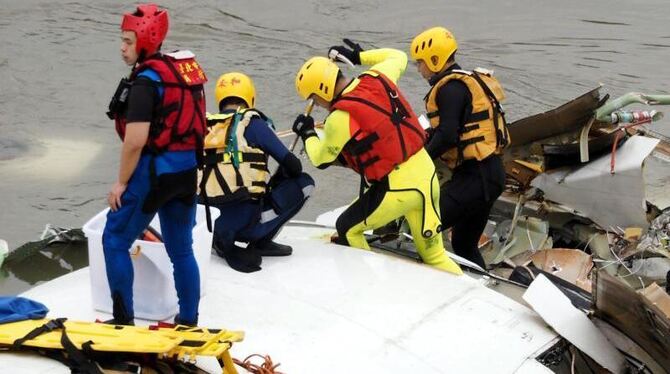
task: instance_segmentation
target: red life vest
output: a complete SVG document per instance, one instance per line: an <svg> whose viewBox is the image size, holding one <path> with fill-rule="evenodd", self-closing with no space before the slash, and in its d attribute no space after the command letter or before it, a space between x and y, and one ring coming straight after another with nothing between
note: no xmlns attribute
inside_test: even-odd
<svg viewBox="0 0 670 374"><path fill-rule="evenodd" d="M417 117L408 103L395 84L382 74L373 71L364 73L358 77L360 82L353 90L337 98L331 108L346 111L350 116L350 125L351 139L343 149L342 154L348 165L371 182L376 182L381 180L386 176L398 165L405 161L420 150L423 146L427 135L420 125Z"/></svg>
<svg viewBox="0 0 670 374"><path fill-rule="evenodd" d="M129 82L134 82L139 73L147 69L152 69L160 76L161 82L154 82L163 87L162 99L154 112L146 147L153 152L191 150L202 149L203 138L206 126L204 84L207 80L204 73L190 52L184 51L168 54L157 54L148 58L132 72ZM115 120L116 130L121 139L125 138L126 122L125 113L116 113Z"/></svg>

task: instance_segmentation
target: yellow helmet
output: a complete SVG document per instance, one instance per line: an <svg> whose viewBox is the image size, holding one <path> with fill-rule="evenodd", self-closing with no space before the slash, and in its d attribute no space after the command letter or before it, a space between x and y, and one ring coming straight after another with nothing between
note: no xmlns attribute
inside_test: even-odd
<svg viewBox="0 0 670 374"><path fill-rule="evenodd" d="M447 61L456 51L458 47L457 43L451 32L445 28L441 27L435 27L424 31L415 37L411 43L410 52L412 59L417 60L423 60L432 72L437 73L443 69ZM437 57L437 63L434 63L432 57Z"/></svg>
<svg viewBox="0 0 670 374"><path fill-rule="evenodd" d="M231 97L236 97L241 99L246 103L249 108L253 108L255 104L255 89L252 80L245 74L238 72L232 72L221 75L216 82L215 97L217 104L220 104L223 99Z"/></svg>
<svg viewBox="0 0 670 374"><path fill-rule="evenodd" d="M339 70L335 63L325 57L312 57L301 67L296 76L295 83L298 94L304 99L309 98L313 93L329 102L333 100L335 86Z"/></svg>

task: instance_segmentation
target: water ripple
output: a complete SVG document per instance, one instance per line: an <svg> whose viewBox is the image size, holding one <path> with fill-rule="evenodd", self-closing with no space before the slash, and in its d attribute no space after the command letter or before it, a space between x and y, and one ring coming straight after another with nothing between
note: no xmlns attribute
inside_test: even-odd
<svg viewBox="0 0 670 374"><path fill-rule="evenodd" d="M626 23L619 22L605 21L597 20L581 19L580 21L587 23L599 24L604 25L624 26L631 26L630 24Z"/></svg>

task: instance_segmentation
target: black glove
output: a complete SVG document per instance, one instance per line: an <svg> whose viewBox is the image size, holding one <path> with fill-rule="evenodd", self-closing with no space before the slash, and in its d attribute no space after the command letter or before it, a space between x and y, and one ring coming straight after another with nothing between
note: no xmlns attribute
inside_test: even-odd
<svg viewBox="0 0 670 374"><path fill-rule="evenodd" d="M304 142L308 138L312 136L317 136L315 129L314 120L311 116L302 114L297 116L292 127L292 131L299 135Z"/></svg>
<svg viewBox="0 0 670 374"><path fill-rule="evenodd" d="M281 161L277 170L270 179L268 183L268 188L272 189L279 185L283 181L290 178L294 178L300 176L302 173L302 166L300 160L292 153L287 153L283 160Z"/></svg>
<svg viewBox="0 0 670 374"><path fill-rule="evenodd" d="M349 39L344 38L343 41L349 47L341 46L334 46L330 47L329 52L330 57L330 51L334 50L348 59L357 66L361 64L360 56L360 52L364 51L359 44L353 42Z"/></svg>

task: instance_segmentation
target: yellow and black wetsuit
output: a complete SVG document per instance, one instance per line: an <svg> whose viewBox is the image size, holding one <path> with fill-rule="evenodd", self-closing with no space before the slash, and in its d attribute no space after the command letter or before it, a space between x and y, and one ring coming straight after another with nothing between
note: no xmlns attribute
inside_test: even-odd
<svg viewBox="0 0 670 374"><path fill-rule="evenodd" d="M364 235L364 231L383 226L393 220L403 216L407 219L418 252L424 262L437 268L457 274L462 274L460 267L447 256L441 237L438 233L440 228L439 203L439 185L432 160L424 148L420 149L403 162L395 166L385 177L378 181L368 181L371 185L359 199L355 200L338 219L336 225L339 237L344 244L363 249L370 249ZM322 137L311 136L305 140L305 149L312 163L316 166L332 163L342 154L346 154L349 141L357 134L358 122L347 111L336 109L330 113L325 122ZM381 74L395 84L405 70L407 63L407 56L403 52L393 49L379 49L360 52L361 63L373 67L364 74L376 76ZM339 96L345 97L356 89L360 82L360 77L353 80ZM388 96L377 99L388 101Z"/></svg>

